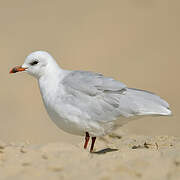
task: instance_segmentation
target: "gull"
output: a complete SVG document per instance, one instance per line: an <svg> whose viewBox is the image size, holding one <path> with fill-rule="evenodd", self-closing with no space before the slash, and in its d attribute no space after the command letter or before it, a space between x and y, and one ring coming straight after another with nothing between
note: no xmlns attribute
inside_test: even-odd
<svg viewBox="0 0 180 180"><path fill-rule="evenodd" d="M124 84L112 78L103 76L102 74L86 71L75 71L65 70L60 67L52 56L47 51L35 51L27 56L23 65L21 66L16 66L11 69L10 73L25 72L33 76L37 79L44 105L51 119L58 127L66 132L76 135L85 136L84 150L87 148L90 137L92 138L92 144L91 142L90 152L93 152L94 145L96 137L100 137L110 133L117 128L135 119L146 116L151 116L155 115L164 116L171 115L171 111L167 102L152 92L128 87Z"/></svg>

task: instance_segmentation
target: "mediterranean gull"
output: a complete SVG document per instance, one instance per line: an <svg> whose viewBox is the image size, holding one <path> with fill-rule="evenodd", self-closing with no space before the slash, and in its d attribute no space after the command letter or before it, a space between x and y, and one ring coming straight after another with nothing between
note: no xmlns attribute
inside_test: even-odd
<svg viewBox="0 0 180 180"><path fill-rule="evenodd" d="M134 119L147 115L147 116L154 115L171 115L168 103L153 93L146 91L127 87L126 85L112 78L106 77L101 74L87 71L75 71L65 70L61 68L50 54L44 51L36 51L27 56L23 65L14 67L10 72L11 73L21 72L23 71L33 76L37 79L44 104L50 117L58 127L67 132L76 135L85 136L85 142L84 147L86 150L90 137L92 137L92 142L90 152L93 152L93 149L96 137L103 136L109 133L118 127Z"/></svg>

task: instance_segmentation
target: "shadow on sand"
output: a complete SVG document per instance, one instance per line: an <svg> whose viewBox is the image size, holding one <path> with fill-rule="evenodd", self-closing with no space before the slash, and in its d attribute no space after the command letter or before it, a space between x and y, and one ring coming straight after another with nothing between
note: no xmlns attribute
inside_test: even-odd
<svg viewBox="0 0 180 180"><path fill-rule="evenodd" d="M118 151L118 149L107 148L94 152L91 153L95 154L104 154L110 152Z"/></svg>

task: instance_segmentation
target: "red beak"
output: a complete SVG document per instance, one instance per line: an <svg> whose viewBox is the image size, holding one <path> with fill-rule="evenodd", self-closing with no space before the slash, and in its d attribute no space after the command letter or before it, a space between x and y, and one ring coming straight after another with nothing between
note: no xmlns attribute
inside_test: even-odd
<svg viewBox="0 0 180 180"><path fill-rule="evenodd" d="M9 73L14 73L24 71L28 68L23 68L20 66L15 66L15 67L11 69Z"/></svg>

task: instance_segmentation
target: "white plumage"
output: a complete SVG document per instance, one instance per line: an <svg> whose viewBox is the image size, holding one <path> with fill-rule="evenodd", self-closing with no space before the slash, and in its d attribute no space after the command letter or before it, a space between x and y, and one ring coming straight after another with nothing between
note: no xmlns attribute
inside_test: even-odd
<svg viewBox="0 0 180 180"><path fill-rule="evenodd" d="M43 51L32 52L26 59L25 62L22 66L27 72L37 78L44 104L49 115L58 127L65 131L76 135L80 135L84 136L87 131L90 136L96 137L97 136L102 136L110 132L115 128L124 124L131 120L133 116L136 118L146 115L170 115L171 113L168 103L153 93L147 91L129 88L124 84L111 78L105 77L103 75L96 73L84 71L69 71L61 69L51 55Z"/></svg>

